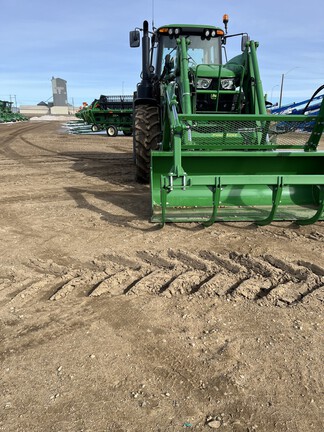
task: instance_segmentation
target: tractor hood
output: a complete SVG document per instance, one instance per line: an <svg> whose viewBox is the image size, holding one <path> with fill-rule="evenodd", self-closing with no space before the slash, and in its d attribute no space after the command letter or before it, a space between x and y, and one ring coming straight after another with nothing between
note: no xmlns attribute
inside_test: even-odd
<svg viewBox="0 0 324 432"><path fill-rule="evenodd" d="M192 68L195 73L196 76L200 78L215 78L219 77L224 78L228 78L235 77L235 73L232 70L228 69L221 65L210 65L200 64L193 68Z"/></svg>

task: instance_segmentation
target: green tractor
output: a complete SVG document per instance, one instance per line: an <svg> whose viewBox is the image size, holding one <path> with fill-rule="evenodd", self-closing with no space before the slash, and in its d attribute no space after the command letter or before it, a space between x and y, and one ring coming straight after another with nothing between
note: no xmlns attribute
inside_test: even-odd
<svg viewBox="0 0 324 432"><path fill-rule="evenodd" d="M0 122L8 122L25 121L30 120L25 116L24 116L18 112L13 112L12 106L13 102L6 101L0 100Z"/></svg>
<svg viewBox="0 0 324 432"><path fill-rule="evenodd" d="M14 113L12 111L12 106L13 102L6 101L0 100L0 122L15 122L16 120Z"/></svg>
<svg viewBox="0 0 324 432"><path fill-rule="evenodd" d="M130 47L138 47L142 38L142 64L141 79L134 96L134 154L137 181L151 184L152 212L152 221L161 223L201 221L207 226L218 221L252 221L262 226L276 220L291 220L301 224L310 224L323 219L324 199L324 153L317 150L324 126L324 101L317 116L295 115L269 115L260 77L256 52L259 44L249 38L247 34L227 35L228 16L224 15L225 31L220 27L176 24L162 26L150 32L146 20L143 27L130 32ZM241 48L234 58L227 60L226 45L233 36L239 37ZM305 133L305 124L311 125L311 132Z"/></svg>

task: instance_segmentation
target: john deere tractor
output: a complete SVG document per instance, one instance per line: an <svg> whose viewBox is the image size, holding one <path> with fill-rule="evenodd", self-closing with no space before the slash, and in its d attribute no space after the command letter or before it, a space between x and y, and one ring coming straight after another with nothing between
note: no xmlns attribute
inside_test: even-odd
<svg viewBox="0 0 324 432"><path fill-rule="evenodd" d="M0 100L0 123L4 122L8 122L25 121L29 119L25 116L24 116L18 112L13 112L13 107L12 109L13 102L6 101Z"/></svg>
<svg viewBox="0 0 324 432"><path fill-rule="evenodd" d="M259 43L251 40L247 34L227 35L228 16L224 15L225 29L207 25L171 24L149 31L148 21L144 21L143 28L130 31L130 47L138 47L142 40L142 63L141 80L134 95L134 150L137 181L151 183L152 221L161 222L201 221L207 226L217 221L253 221L261 226L276 220L292 220L300 224L311 224L323 218L324 200L324 152L317 151L324 125L324 101L317 116L295 115L268 115L256 54ZM241 42L238 55L230 60L226 58L227 44L234 36ZM306 133L305 123L311 125L311 131Z"/></svg>

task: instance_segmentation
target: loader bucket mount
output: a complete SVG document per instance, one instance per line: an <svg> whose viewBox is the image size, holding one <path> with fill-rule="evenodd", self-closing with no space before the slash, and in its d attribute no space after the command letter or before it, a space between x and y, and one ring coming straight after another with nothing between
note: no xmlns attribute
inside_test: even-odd
<svg viewBox="0 0 324 432"><path fill-rule="evenodd" d="M217 221L253 221L260 225L268 224L275 220L293 220L302 225L313 223L323 218L324 198L324 152L316 151L324 126L324 102L318 116L238 115L178 115L174 122L183 125L177 137L174 126L174 148L170 151L155 151L151 153L152 221L159 223L201 221L208 225ZM312 133L299 132L308 123L315 123Z"/></svg>

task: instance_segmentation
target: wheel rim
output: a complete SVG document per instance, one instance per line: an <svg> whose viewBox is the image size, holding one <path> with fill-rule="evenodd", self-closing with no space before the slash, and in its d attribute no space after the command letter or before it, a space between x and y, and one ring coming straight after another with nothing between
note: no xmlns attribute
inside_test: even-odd
<svg viewBox="0 0 324 432"><path fill-rule="evenodd" d="M107 132L109 136L114 136L116 135L116 131L114 127L112 126L107 128Z"/></svg>

